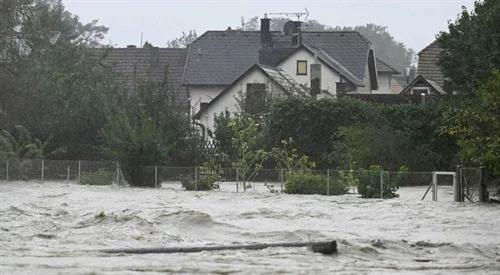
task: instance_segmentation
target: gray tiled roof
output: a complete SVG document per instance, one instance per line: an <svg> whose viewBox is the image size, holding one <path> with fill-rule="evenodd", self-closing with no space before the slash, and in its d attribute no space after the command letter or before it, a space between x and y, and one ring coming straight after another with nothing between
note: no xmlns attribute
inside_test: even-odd
<svg viewBox="0 0 500 275"><path fill-rule="evenodd" d="M115 73L117 73L127 90L134 91L138 83L142 81L149 80L159 82L166 80L167 84L175 93L177 97L176 99L178 103L187 105L187 100L188 96L185 87L182 86L182 77L185 65L187 49L169 48L114 48L106 50L104 63L110 65Z"/></svg>
<svg viewBox="0 0 500 275"><path fill-rule="evenodd" d="M376 61L377 72L387 72L395 74L399 74L399 72L395 69L383 61L377 58Z"/></svg>
<svg viewBox="0 0 500 275"><path fill-rule="evenodd" d="M285 92L291 92L297 96L310 96L310 91L305 87L296 81L287 72L282 69L258 64L258 65L268 76L272 80L277 84L282 87Z"/></svg>
<svg viewBox="0 0 500 275"><path fill-rule="evenodd" d="M228 85L255 63L259 63L260 31L233 31L208 31L190 45L183 82L186 85ZM365 70L371 45L369 41L357 32L347 31L338 32L303 32L303 43L323 51L344 66L359 79L365 79ZM292 46L286 42L291 39L280 32L273 32L272 36L277 45L284 48Z"/></svg>

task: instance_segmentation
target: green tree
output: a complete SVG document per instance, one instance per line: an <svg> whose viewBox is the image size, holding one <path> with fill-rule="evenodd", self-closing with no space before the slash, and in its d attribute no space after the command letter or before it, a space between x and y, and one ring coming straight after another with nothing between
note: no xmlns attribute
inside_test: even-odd
<svg viewBox="0 0 500 275"><path fill-rule="evenodd" d="M99 130L105 123L106 113L114 103L111 99L115 90L111 71L100 63L103 51L96 51L91 47L98 47L108 29L98 25L96 21L83 25L77 17L65 10L61 1L51 0L25 1L2 1L2 8L0 14L0 43L4 46L0 63L0 127L9 129L15 125L23 125L32 131L33 135L45 139L53 134L52 144L68 147L68 158L85 157L97 157L101 155L93 148L102 142L99 136Z"/></svg>
<svg viewBox="0 0 500 275"><path fill-rule="evenodd" d="M345 169L352 169L351 165L357 168L367 168L373 165L378 165L395 172L401 165L408 165L408 155L411 154L410 149L410 140L403 132L393 129L389 126L385 125L371 124L362 124L357 126L341 127L338 132L339 140L332 154L333 163ZM405 154L400 153L405 151Z"/></svg>
<svg viewBox="0 0 500 275"><path fill-rule="evenodd" d="M0 132L0 159L18 158L19 159L34 159L49 158L65 152L65 148L60 148L50 151L49 149L50 138L45 141L43 141L37 138L33 138L31 134L27 128L20 125L16 125L11 132L4 130Z"/></svg>
<svg viewBox="0 0 500 275"><path fill-rule="evenodd" d="M308 98L286 98L277 102L272 106L268 121L265 126L264 138L266 148L281 147L280 141L292 138L302 153L310 157L312 161L318 164L318 168L326 168L328 161L330 152L337 139L337 132L339 128L358 123L364 123L380 119L381 114L378 108L366 102L345 98L334 99L330 98L325 98L317 100Z"/></svg>
<svg viewBox="0 0 500 275"><path fill-rule="evenodd" d="M474 11L469 12L464 6L462 12L454 22L450 22L448 26L448 30L439 34L438 41L443 50L440 60L440 65L445 76L451 80L451 88L465 94L473 93L479 86L484 81L490 76L492 70L500 68L500 2L496 0L475 1Z"/></svg>
<svg viewBox="0 0 500 275"><path fill-rule="evenodd" d="M105 143L102 148L106 153L115 159L118 159L125 169L125 176L132 186L154 186L154 179L143 166L158 165L165 163L176 144L174 140L169 139L169 126L164 122L156 122L146 115L142 115L138 117L132 118L125 115L116 115L108 121L102 132L105 139Z"/></svg>
<svg viewBox="0 0 500 275"><path fill-rule="evenodd" d="M260 149L259 138L259 125L251 118L240 115L236 115L231 120L228 126L233 131L232 142L233 146L236 150L236 154L232 164L233 167L239 169L239 175L244 187L246 191L246 182L254 177L257 173L257 172L263 168L263 162L268 158L268 153L262 149Z"/></svg>
<svg viewBox="0 0 500 275"><path fill-rule="evenodd" d="M462 101L457 105L451 107L445 117L448 127L443 127L443 131L450 135L457 141L462 159L469 165L479 165L483 164L497 175L500 175L500 75L500 71L495 71L489 79L477 89L477 97L471 97Z"/></svg>

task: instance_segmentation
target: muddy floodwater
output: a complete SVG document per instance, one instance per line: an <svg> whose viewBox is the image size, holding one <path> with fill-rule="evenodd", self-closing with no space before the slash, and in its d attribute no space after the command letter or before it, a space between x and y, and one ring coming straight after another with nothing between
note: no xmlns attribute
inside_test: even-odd
<svg viewBox="0 0 500 275"><path fill-rule="evenodd" d="M83 186L67 182L0 182L0 274L139 274L172 273L260 274L265 273L332 274L395 273L455 274L459 273L500 274L500 206L451 202L451 188L441 188L438 202L420 200L426 188L401 188L399 198L386 200L361 198L357 195L329 196L303 196L250 191L241 193L223 191L197 192L182 191L166 184L160 189L146 189L111 186ZM270 248L258 251L217 251L186 254L111 255L95 252L100 249L120 248L218 245L338 240L339 254L327 256L314 253L304 248Z"/></svg>

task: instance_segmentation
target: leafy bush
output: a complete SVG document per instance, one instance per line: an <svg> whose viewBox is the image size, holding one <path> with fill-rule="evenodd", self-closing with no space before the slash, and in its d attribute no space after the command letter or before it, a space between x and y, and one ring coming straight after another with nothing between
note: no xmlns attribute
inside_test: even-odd
<svg viewBox="0 0 500 275"><path fill-rule="evenodd" d="M409 171L406 167L402 167L399 169L399 173L390 173L387 171L383 171L382 167L373 165L369 170L362 169L358 172L356 176L358 180L358 191L363 198L380 198L381 194L380 183L380 178L381 172L383 179L383 198L394 198L400 196L396 193L403 178L405 172Z"/></svg>
<svg viewBox="0 0 500 275"><path fill-rule="evenodd" d="M213 175L206 175L199 179L197 183L191 176L183 176L180 178L182 186L188 191L204 191L211 190L216 186L214 185L217 180L217 176Z"/></svg>
<svg viewBox="0 0 500 275"><path fill-rule="evenodd" d="M359 181L356 177L354 173L355 172L351 170L349 171L339 171L338 176L337 174L336 180L338 185L345 186L349 189L349 188L353 188L353 189L358 187Z"/></svg>
<svg viewBox="0 0 500 275"><path fill-rule="evenodd" d="M309 172L304 172L302 173L289 173L287 176L285 186L285 193L292 194L315 194L326 195L328 188L327 177L323 175L316 175ZM339 195L344 194L348 191L348 187L340 181L330 181L330 195Z"/></svg>
<svg viewBox="0 0 500 275"><path fill-rule="evenodd" d="M158 122L143 114L143 115L131 118L125 115L111 117L103 131L103 136L105 140L104 150L110 156L119 160L125 171L124 175L127 181L133 186L142 186L155 187L154 174L144 170L144 166L153 165L164 162L169 156L171 152L176 145L175 138L172 137L171 126L172 121L165 120Z"/></svg>
<svg viewBox="0 0 500 275"><path fill-rule="evenodd" d="M113 172L108 171L104 171L100 170L102 171L90 172L82 172L80 178L80 184L87 185L108 185L112 184L113 178Z"/></svg>

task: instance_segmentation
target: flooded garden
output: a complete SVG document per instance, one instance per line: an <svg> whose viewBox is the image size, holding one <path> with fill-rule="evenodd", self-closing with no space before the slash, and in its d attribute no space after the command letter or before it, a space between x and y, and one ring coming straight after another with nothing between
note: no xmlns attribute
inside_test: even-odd
<svg viewBox="0 0 500 275"><path fill-rule="evenodd" d="M300 195L252 191L243 192L217 191L184 192L179 184L163 183L161 189L131 188L115 186L86 186L64 181L54 182L0 182L0 274L20 273L43 274L71 273L75 274L192 273L239 274L276 273L329 274L335 273L356 274L369 272L390 273L469 273L496 274L500 268L500 206L492 204L466 203L454 203L451 187L440 187L439 201L420 200L426 188L420 187L401 187L398 191L399 197L392 199L365 199L356 194L336 196ZM104 249L154 247L178 247L337 240L339 254L326 256L312 252L305 248L270 248L262 250L210 251L188 254L106 254L98 251Z"/></svg>

